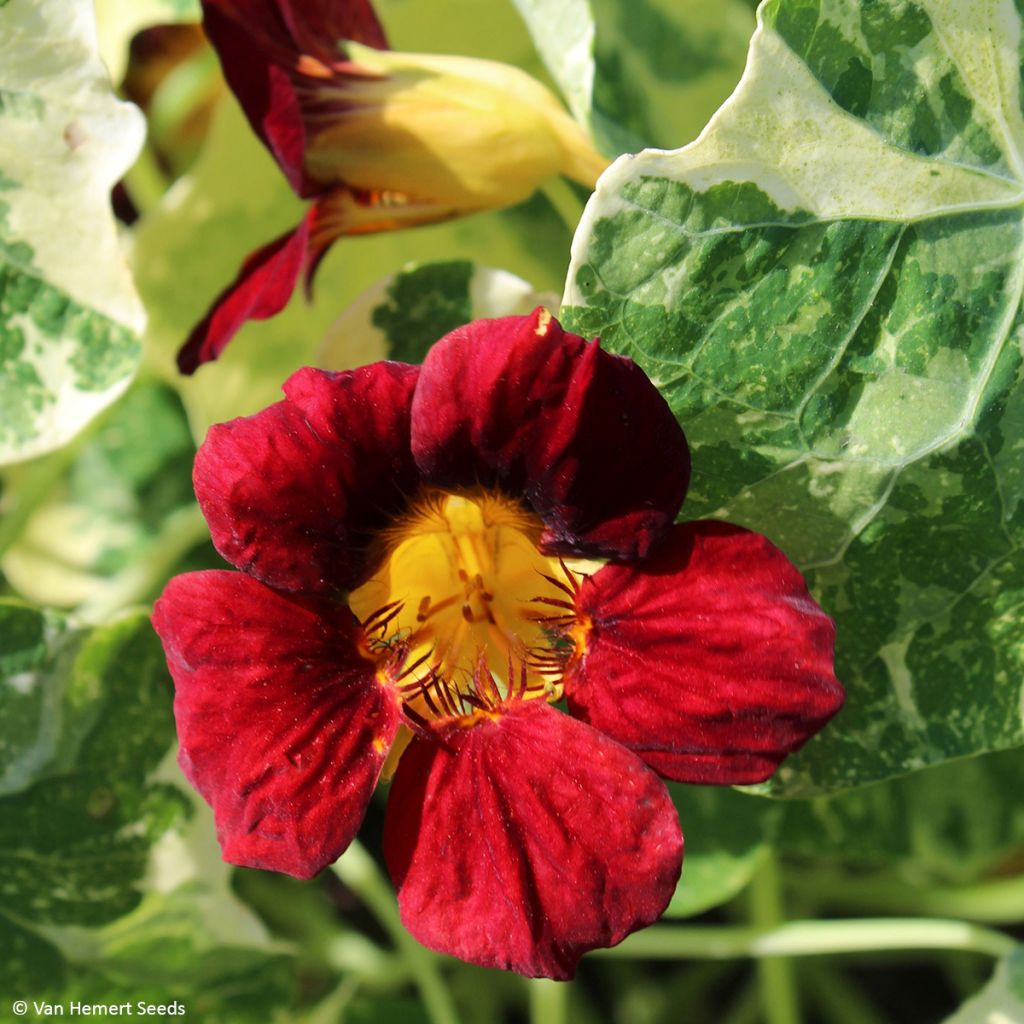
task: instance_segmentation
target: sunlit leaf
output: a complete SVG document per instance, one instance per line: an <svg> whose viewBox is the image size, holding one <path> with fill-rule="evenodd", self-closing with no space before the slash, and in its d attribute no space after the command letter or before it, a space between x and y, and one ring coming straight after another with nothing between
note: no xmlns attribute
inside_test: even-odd
<svg viewBox="0 0 1024 1024"><path fill-rule="evenodd" d="M792 794L841 788L906 772L950 758L1024 743L1021 703L1024 674L1024 501L1024 389L1021 385L1021 298L1024 291L1024 126L1020 90L1020 16L1006 3L909 2L896 5L772 1L764 5L742 84L699 140L683 150L620 161L606 174L578 232L565 298L570 325L641 361L677 413L694 448L694 479L686 515L729 518L767 533L805 569L813 590L838 624L838 674L848 687L848 704L837 720L777 774L774 789Z"/></svg>
<svg viewBox="0 0 1024 1024"><path fill-rule="evenodd" d="M88 0L9 0L0 7L0 133L5 141L0 156L0 463L28 458L61 445L122 391L137 368L143 313L122 255L109 200L110 189L135 159L145 134L139 110L115 99L105 68L98 57L92 5Z"/></svg>

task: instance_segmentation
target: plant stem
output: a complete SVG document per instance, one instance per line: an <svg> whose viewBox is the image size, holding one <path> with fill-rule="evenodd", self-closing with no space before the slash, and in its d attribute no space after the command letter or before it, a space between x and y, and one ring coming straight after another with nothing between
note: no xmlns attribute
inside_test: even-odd
<svg viewBox="0 0 1024 1024"><path fill-rule="evenodd" d="M564 224L570 237L574 236L583 212L583 206L565 179L559 176L551 176L539 187Z"/></svg>
<svg viewBox="0 0 1024 1024"><path fill-rule="evenodd" d="M557 982L541 978L528 980L529 992L530 1024L566 1024L568 1017L567 1010L568 1006L569 984L565 982Z"/></svg>
<svg viewBox="0 0 1024 1024"><path fill-rule="evenodd" d="M833 906L844 908L866 908L960 918L996 924L1018 923L1024 915L1024 877L1003 878L970 885L929 888L919 888L889 879L858 879L842 878L830 872L814 872L800 878L800 891L815 896Z"/></svg>
<svg viewBox="0 0 1024 1024"><path fill-rule="evenodd" d="M458 1024L458 1016L447 988L436 967L436 957L413 939L402 925L392 891L376 864L359 842L353 842L339 861L334 864L332 870L364 903L391 937L398 951L407 964L422 997L425 1009L433 1024Z"/></svg>
<svg viewBox="0 0 1024 1024"><path fill-rule="evenodd" d="M959 949L999 958L1017 948L1014 940L1001 932L955 920L915 918L878 918L841 921L792 921L774 928L740 927L660 926L635 934L613 949L596 951L591 955L662 959L701 958L719 959L778 956L800 956L902 950Z"/></svg>
<svg viewBox="0 0 1024 1024"><path fill-rule="evenodd" d="M799 1024L801 1017L793 966L787 959L768 957L757 962L757 970L762 1006L767 1024ZM750 906L752 923L758 928L769 929L779 926L785 919L782 904L780 876L776 857L769 854L764 857L750 884Z"/></svg>

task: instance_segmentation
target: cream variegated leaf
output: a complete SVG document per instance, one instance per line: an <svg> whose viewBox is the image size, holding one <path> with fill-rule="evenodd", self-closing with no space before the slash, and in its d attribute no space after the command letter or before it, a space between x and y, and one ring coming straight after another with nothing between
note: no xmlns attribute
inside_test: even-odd
<svg viewBox="0 0 1024 1024"><path fill-rule="evenodd" d="M144 140L144 118L135 107L117 100L97 50L95 18L90 0L9 0L0 7L0 251L0 463L18 461L59 447L124 390L138 365L144 315L125 262L110 204L110 190L133 162Z"/></svg>
<svg viewBox="0 0 1024 1024"><path fill-rule="evenodd" d="M883 4L841 0L769 0L762 6L745 73L736 91L692 146L620 160L604 175L575 238L564 302L567 324L638 360L654 378L684 425L694 450L695 477L685 514L732 519L768 534L799 563L838 627L837 671L848 687L848 703L840 718L781 770L773 787L788 794L844 788L956 757L1023 744L1022 683L1024 673L1024 396L1022 361L1024 274L1024 119L1021 91L1021 4L1008 0L904 0Z"/></svg>

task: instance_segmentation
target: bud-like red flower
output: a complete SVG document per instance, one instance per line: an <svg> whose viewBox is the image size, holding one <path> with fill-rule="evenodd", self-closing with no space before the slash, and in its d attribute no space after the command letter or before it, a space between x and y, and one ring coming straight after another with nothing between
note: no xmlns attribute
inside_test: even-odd
<svg viewBox="0 0 1024 1024"><path fill-rule="evenodd" d="M657 390L634 363L563 331L545 310L530 316L475 322L441 339L419 367L384 361L346 373L300 370L285 385L286 398L257 415L212 428L196 459L195 488L219 552L243 572L209 571L172 579L153 614L175 682L181 766L214 810L225 859L308 878L336 859L351 841L388 758L398 761L388 803L384 850L406 926L424 944L479 964L557 978L571 977L582 952L617 943L662 914L678 880L683 846L676 811L659 776L687 782L732 784L760 782L839 710L844 695L832 672L834 626L809 596L800 574L764 537L725 523L674 523L688 485L689 457L683 433Z"/></svg>
<svg viewBox="0 0 1024 1024"><path fill-rule="evenodd" d="M303 274L308 289L320 259L338 237L421 225L521 202L549 177L562 173L591 188L607 163L547 89L517 68L487 60L387 52L384 33L366 0L203 0L204 27L221 60L226 78L251 123L299 195L313 199L307 215L296 228L249 256L235 281L217 299L179 353L179 368L187 374L218 355L246 320L270 318L284 307Z"/></svg>

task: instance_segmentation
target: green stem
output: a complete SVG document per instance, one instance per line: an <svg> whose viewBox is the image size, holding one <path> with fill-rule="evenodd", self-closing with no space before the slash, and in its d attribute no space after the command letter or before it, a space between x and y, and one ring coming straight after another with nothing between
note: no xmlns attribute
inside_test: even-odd
<svg viewBox="0 0 1024 1024"><path fill-rule="evenodd" d="M613 949L596 951L591 955L659 959L701 958L719 959L779 956L801 956L902 950L957 949L1000 958L1016 948L1016 941L1001 932L956 920L910 918L880 918L843 921L794 921L769 929L745 927L657 926L635 934Z"/></svg>
<svg viewBox="0 0 1024 1024"><path fill-rule="evenodd" d="M177 510L168 516L162 528L148 545L144 556L101 586L91 597L76 609L76 615L85 622L102 623L117 611L143 601L165 581L176 564L191 550L209 536L207 525L197 504L193 504Z"/></svg>
<svg viewBox="0 0 1024 1024"><path fill-rule="evenodd" d="M557 982L541 978L528 980L529 992L530 1024L565 1024L568 1020L568 1006L569 984L565 982Z"/></svg>
<svg viewBox="0 0 1024 1024"><path fill-rule="evenodd" d="M834 907L857 909L867 908L972 920L996 924L1013 924L1024 918L1024 876L988 881L972 885L924 889L887 879L853 879L826 872L815 872L800 877L800 890Z"/></svg>
<svg viewBox="0 0 1024 1024"><path fill-rule="evenodd" d="M767 957L758 962L757 970L762 1006L767 1024L799 1024L801 1017L793 966L786 958ZM780 878L777 859L771 854L765 856L750 885L750 908L752 924L761 929L771 929L780 925L785 919L782 903Z"/></svg>
<svg viewBox="0 0 1024 1024"><path fill-rule="evenodd" d="M447 988L436 967L436 957L413 939L402 925L394 897L390 887L374 861L358 842L353 842L341 859L333 865L333 871L366 905L389 935L408 966L422 997L424 1006L433 1024L458 1024L458 1016Z"/></svg>
<svg viewBox="0 0 1024 1024"><path fill-rule="evenodd" d="M547 178L539 187L564 224L570 236L574 236L583 212L583 205L564 178L557 176Z"/></svg>

